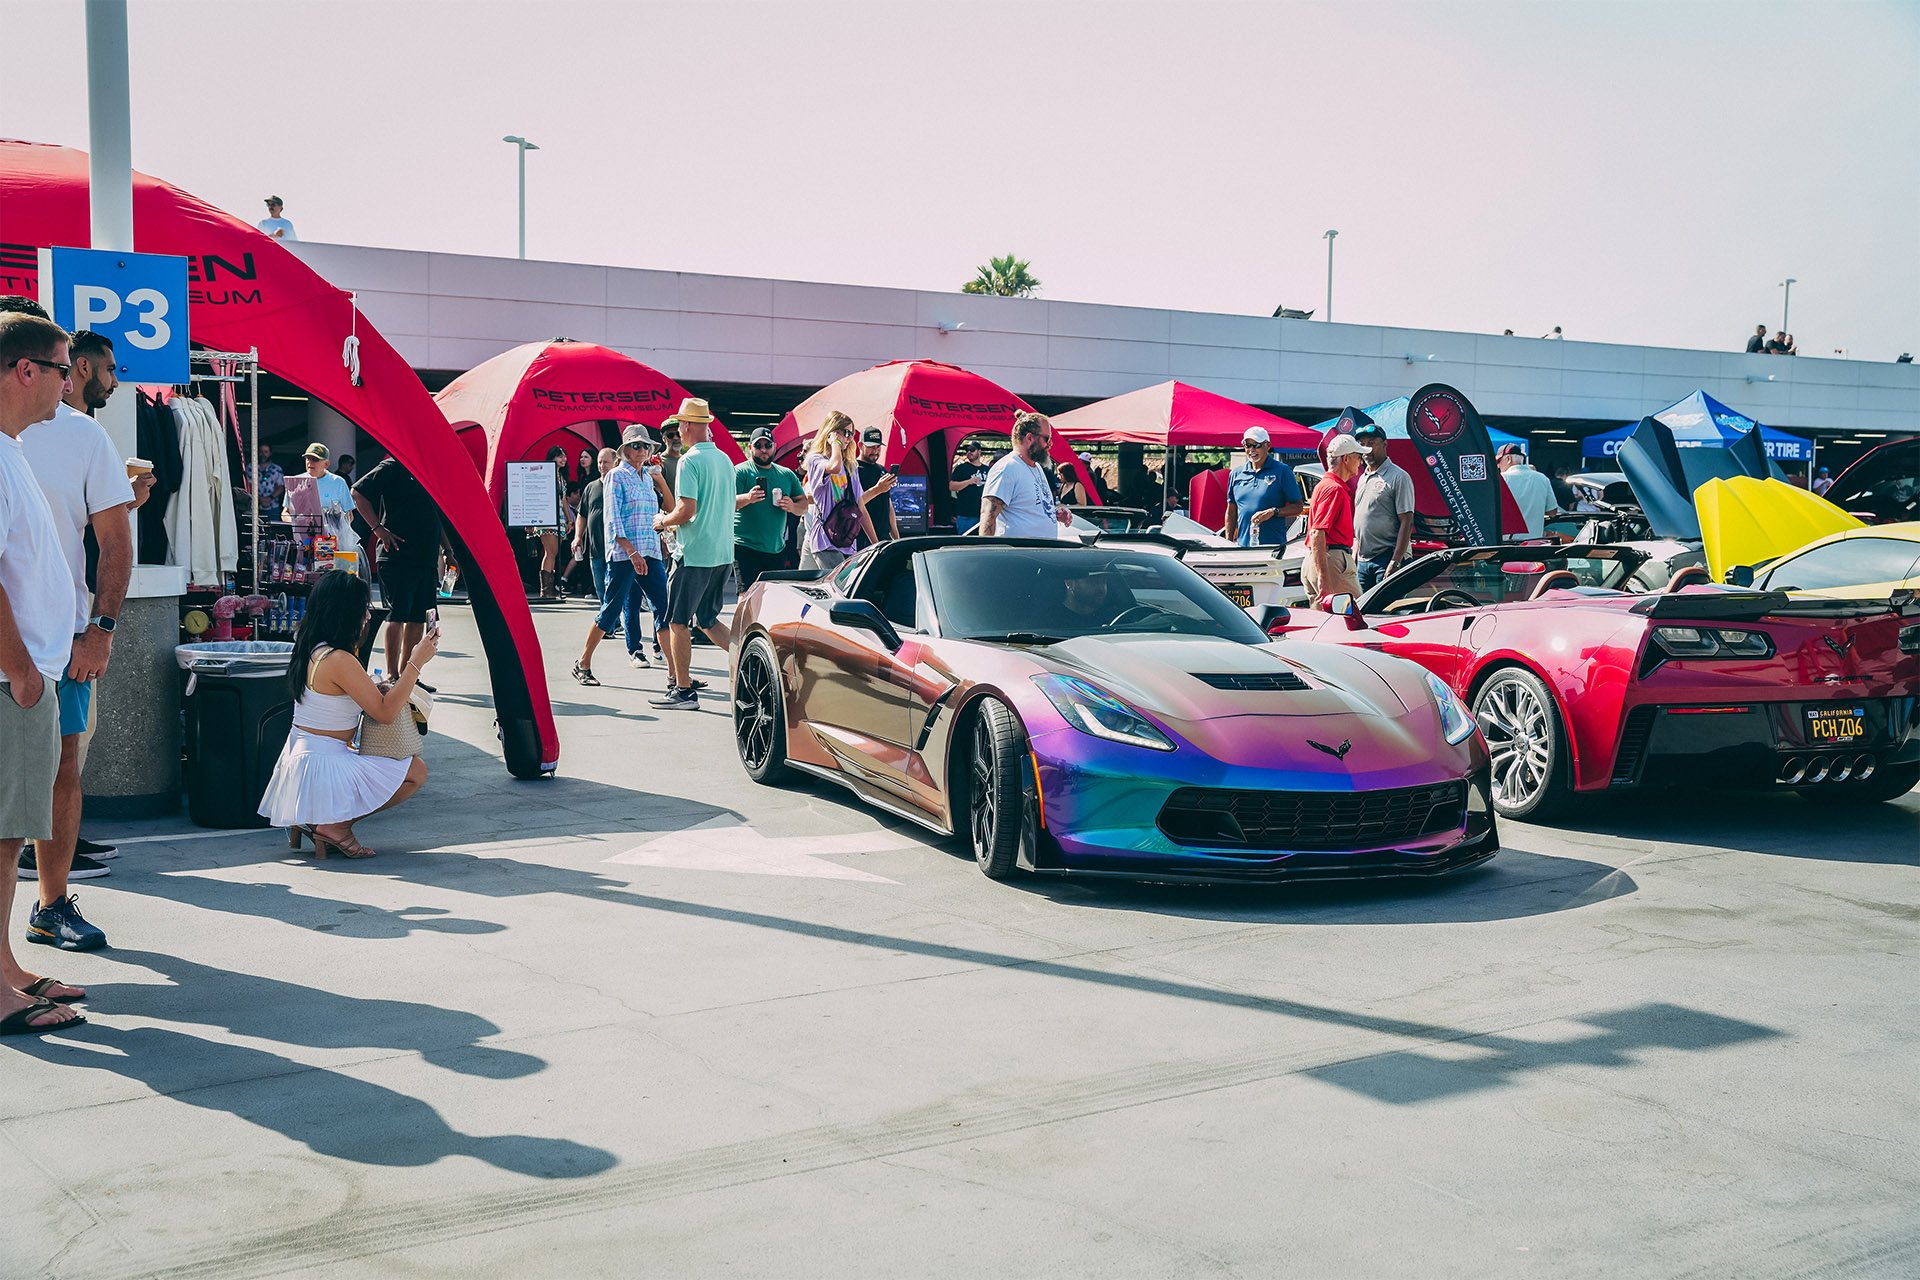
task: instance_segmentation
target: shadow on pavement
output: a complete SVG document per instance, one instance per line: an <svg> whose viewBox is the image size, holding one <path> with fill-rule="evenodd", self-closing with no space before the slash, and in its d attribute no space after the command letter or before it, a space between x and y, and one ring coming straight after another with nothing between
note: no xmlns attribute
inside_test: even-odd
<svg viewBox="0 0 1920 1280"><path fill-rule="evenodd" d="M1920 867L1920 813L1914 806L1915 792L1894 803L1842 804L1777 793L1694 792L1677 789L1618 795L1601 804L1587 803L1555 825L1564 829L1641 840L1705 845L1773 856Z"/></svg>
<svg viewBox="0 0 1920 1280"><path fill-rule="evenodd" d="M1632 878L1610 866L1569 857L1540 855L1508 847L1481 866L1443 877L1264 885L1186 885L1029 875L1009 884L1063 905L1090 909L1136 911L1196 919L1314 925L1473 923L1523 918L1574 909L1630 894L1638 888Z"/></svg>
<svg viewBox="0 0 1920 1280"><path fill-rule="evenodd" d="M1770 1028L1668 1004L1653 1003L1607 1013L1579 1016L1576 1021L1595 1030L1571 1039L1533 1042L1510 1034L1471 1037L1467 1043L1480 1052L1441 1057L1416 1049L1334 1064L1303 1073L1346 1090L1394 1105L1413 1105L1500 1087L1526 1072L1573 1066L1612 1068L1632 1066L1637 1051L1652 1049L1699 1051L1779 1037L1782 1033Z"/></svg>
<svg viewBox="0 0 1920 1280"><path fill-rule="evenodd" d="M468 1135L450 1127L433 1107L412 1096L335 1071L312 1067L272 1053L158 1028L119 1029L94 1023L56 1041L22 1046L23 1051L67 1067L104 1071L140 1082L156 1093L185 1104L227 1114L300 1143L317 1154L363 1164L394 1167L425 1167L449 1156L468 1156L507 1171L540 1178L579 1178L604 1172L619 1163L611 1152L568 1140L517 1135Z"/></svg>

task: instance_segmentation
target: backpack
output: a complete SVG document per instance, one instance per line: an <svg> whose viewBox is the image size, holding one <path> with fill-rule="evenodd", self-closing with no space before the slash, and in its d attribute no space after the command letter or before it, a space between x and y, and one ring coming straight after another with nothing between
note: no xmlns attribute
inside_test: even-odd
<svg viewBox="0 0 1920 1280"><path fill-rule="evenodd" d="M860 528L860 514L861 504L850 488L846 496L834 506L821 522L826 538L833 547L847 547L853 544Z"/></svg>

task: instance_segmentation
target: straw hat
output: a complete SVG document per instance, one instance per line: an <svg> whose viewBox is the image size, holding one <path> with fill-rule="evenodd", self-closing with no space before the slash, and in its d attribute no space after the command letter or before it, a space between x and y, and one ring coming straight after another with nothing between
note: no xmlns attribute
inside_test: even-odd
<svg viewBox="0 0 1920 1280"><path fill-rule="evenodd" d="M707 401L699 398L689 397L683 400L674 418L681 424L693 422L712 422L714 419Z"/></svg>

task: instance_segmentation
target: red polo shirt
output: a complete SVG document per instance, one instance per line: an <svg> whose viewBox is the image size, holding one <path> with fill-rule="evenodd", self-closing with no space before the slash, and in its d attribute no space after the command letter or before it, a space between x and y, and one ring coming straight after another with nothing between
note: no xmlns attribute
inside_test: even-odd
<svg viewBox="0 0 1920 1280"><path fill-rule="evenodd" d="M1352 548L1354 541L1354 514L1352 496L1348 486L1329 473L1313 489L1308 512L1308 531L1324 530L1328 548Z"/></svg>

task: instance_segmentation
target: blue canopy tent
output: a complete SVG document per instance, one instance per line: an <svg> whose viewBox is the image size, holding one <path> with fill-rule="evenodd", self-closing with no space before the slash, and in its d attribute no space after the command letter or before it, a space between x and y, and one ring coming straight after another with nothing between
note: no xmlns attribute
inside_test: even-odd
<svg viewBox="0 0 1920 1280"><path fill-rule="evenodd" d="M1700 390L1650 416L1668 428L1677 448L1724 447L1757 428L1767 457L1773 461L1812 462L1813 442L1764 426L1718 402ZM1587 458L1615 458L1621 445L1640 425L1638 420L1616 429L1584 438L1581 453Z"/></svg>
<svg viewBox="0 0 1920 1280"><path fill-rule="evenodd" d="M1364 413L1385 430L1389 437L1402 439L1407 438L1405 415L1410 399L1408 395L1363 408ZM1517 436L1489 427L1488 431L1493 445L1496 449L1505 444L1514 443L1526 447L1526 442ZM1340 419L1338 415L1313 425L1313 429L1323 434Z"/></svg>

